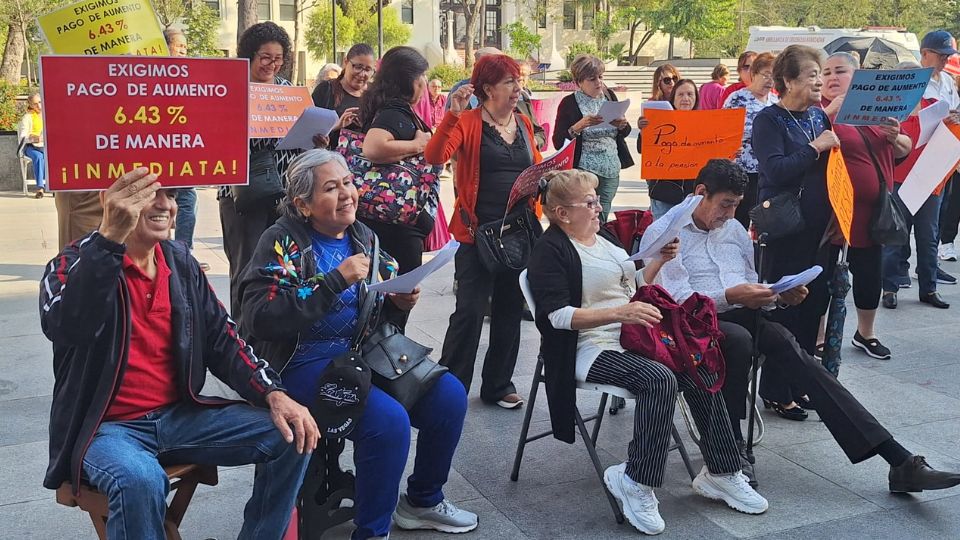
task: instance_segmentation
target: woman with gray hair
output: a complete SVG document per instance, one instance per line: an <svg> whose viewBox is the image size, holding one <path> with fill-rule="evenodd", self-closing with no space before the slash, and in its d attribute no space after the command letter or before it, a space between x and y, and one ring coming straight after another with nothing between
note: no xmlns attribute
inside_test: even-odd
<svg viewBox="0 0 960 540"><path fill-rule="evenodd" d="M858 126L834 124L834 130L840 142L840 148L853 185L854 201L853 218L849 242L848 259L853 277L853 294L857 312L857 330L851 343L872 358L891 359L891 351L880 342L875 333L874 323L882 289L882 258L883 246L873 241L870 236L870 225L879 200L881 186L889 192L895 188L893 182L895 161L905 157L912 149L912 139L902 132L900 122L890 116L883 125L875 126ZM823 73L824 84L820 103L832 122L836 118L853 78L853 74L859 67L859 60L848 52L837 52L830 55L824 64ZM816 350L821 351L824 345L819 343Z"/></svg>
<svg viewBox="0 0 960 540"><path fill-rule="evenodd" d="M574 81L579 87L577 91L563 98L559 105L553 133L553 145L559 149L566 139L576 139L573 167L594 173L599 181L597 190L602 206L600 217L602 223L606 221L619 185L621 169L633 166L634 162L624 140L632 128L624 116L605 124L598 112L606 101L617 101L617 96L603 82L605 67L600 59L591 55L580 55L571 63L570 70Z"/></svg>
<svg viewBox="0 0 960 540"><path fill-rule="evenodd" d="M244 320L258 353L270 358L277 371L282 373L287 393L299 403L312 407L318 395L320 377L335 358L348 350L358 325L360 305L368 291L361 285L370 274L370 258L374 248L374 233L356 219L358 192L341 154L317 148L304 153L292 162L287 172L287 192L281 204L281 217L262 235L241 287ZM357 424L345 437L353 441L356 472L356 510L354 540L387 536L393 520L403 529L431 529L446 532L467 532L477 527L478 519L475 513L460 509L444 497L443 490L462 429L467 403L463 385L452 374L444 373L409 410L376 386L371 387ZM419 288L408 294L388 294L379 320L390 317L391 312L411 310L419 298ZM411 425L419 429L414 471L398 504L397 495L409 451ZM394 275L398 266L389 255L381 252L379 272L384 280Z"/></svg>

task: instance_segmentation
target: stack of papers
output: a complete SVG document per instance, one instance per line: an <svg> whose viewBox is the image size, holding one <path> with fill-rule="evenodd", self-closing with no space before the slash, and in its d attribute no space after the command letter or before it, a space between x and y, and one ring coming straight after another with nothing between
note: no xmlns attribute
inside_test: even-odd
<svg viewBox="0 0 960 540"><path fill-rule="evenodd" d="M647 241L648 235L644 235L638 252L629 258L630 262L645 259L651 259L657 256L661 249L679 236L681 230L690 222L692 214L703 198L700 194L688 197L665 215L660 220L670 220L668 224L658 236Z"/></svg>
<svg viewBox="0 0 960 540"><path fill-rule="evenodd" d="M798 274L785 276L781 278L778 282L768 285L775 293L779 294L797 287L809 284L821 274L823 270L822 266L816 265Z"/></svg>

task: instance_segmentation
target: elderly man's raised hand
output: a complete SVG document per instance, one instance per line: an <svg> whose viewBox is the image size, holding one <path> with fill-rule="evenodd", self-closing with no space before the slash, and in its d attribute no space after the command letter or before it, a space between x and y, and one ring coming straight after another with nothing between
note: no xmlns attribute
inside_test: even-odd
<svg viewBox="0 0 960 540"><path fill-rule="evenodd" d="M99 231L102 236L116 243L123 243L136 227L142 211L154 198L161 187L156 174L151 174L146 167L140 167L123 175L102 194L103 216Z"/></svg>

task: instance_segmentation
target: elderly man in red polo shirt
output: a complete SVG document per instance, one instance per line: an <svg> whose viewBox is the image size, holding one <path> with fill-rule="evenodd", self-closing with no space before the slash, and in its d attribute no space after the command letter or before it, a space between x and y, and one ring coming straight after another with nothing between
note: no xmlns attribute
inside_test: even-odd
<svg viewBox="0 0 960 540"><path fill-rule="evenodd" d="M287 397L276 373L237 334L235 326L184 243L167 241L177 210L175 189L163 189L156 176L141 167L126 174L100 196L104 211L100 229L69 245L48 264L41 283L40 310L43 333L53 342L55 383L50 421L50 461L43 485L54 490L67 480L75 487L86 481L109 498L108 533L109 539L164 540L165 501L169 487L163 464L193 463L229 466L262 463L245 510L240 539L280 539L284 534L308 460L320 432L308 410ZM254 405L200 396L207 369Z"/></svg>

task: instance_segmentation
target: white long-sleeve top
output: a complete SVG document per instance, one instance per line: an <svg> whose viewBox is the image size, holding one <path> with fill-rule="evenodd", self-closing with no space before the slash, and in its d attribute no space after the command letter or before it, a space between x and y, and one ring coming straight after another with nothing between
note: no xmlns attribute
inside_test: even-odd
<svg viewBox="0 0 960 540"><path fill-rule="evenodd" d="M725 294L726 289L746 283L758 283L758 277L754 264L754 251L753 244L747 232L736 219L728 219L723 226L711 231L705 231L697 227L691 218L680 232L680 253L676 258L664 264L655 281L665 288L678 303L682 303L695 292L710 297L715 303L719 313L741 306L728 304ZM645 247L642 240L653 241L669 225L671 213L680 208L676 207L648 227L641 242L641 250Z"/></svg>

